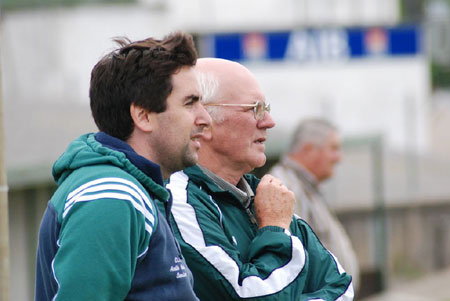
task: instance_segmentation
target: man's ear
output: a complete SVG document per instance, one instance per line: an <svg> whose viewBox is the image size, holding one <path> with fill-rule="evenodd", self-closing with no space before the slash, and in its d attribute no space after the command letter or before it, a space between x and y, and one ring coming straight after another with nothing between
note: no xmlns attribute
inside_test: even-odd
<svg viewBox="0 0 450 301"><path fill-rule="evenodd" d="M315 150L315 145L309 142L305 142L307 143L304 143L303 148L304 151L308 153L314 150Z"/></svg>
<svg viewBox="0 0 450 301"><path fill-rule="evenodd" d="M302 145L300 150L299 151L299 152L303 158L314 156L316 156L315 155L317 151L317 146L310 142L307 142Z"/></svg>
<svg viewBox="0 0 450 301"><path fill-rule="evenodd" d="M156 124L155 115L157 114L152 114L147 110L141 107L131 103L130 107L130 111L131 117L134 123L135 127L144 132L152 132L155 128Z"/></svg>

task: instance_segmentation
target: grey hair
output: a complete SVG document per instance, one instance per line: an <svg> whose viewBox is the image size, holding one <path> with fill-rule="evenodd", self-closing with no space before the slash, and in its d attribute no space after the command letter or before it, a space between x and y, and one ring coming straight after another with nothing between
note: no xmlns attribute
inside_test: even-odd
<svg viewBox="0 0 450 301"><path fill-rule="evenodd" d="M309 118L311 119L306 119L299 123L297 127L294 132L289 149L290 152L296 152L307 143L311 143L315 145L320 146L324 144L330 133L337 132L337 128L330 122L324 119L318 118Z"/></svg>
<svg viewBox="0 0 450 301"><path fill-rule="evenodd" d="M211 73L198 72L199 80L200 84L200 88L202 92L202 103L205 104L212 103L216 101L216 96L219 86L219 82L215 75ZM220 107L214 106L205 106L205 108L215 122L220 123L223 121L223 117L220 113Z"/></svg>

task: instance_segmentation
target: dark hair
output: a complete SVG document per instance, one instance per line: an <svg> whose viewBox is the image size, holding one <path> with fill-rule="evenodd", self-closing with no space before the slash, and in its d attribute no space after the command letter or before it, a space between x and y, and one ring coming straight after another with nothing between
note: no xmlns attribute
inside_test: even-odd
<svg viewBox="0 0 450 301"><path fill-rule="evenodd" d="M89 90L91 111L95 122L100 131L126 141L130 136L134 128L134 124L130 114L130 107L132 103L149 111L158 113L166 111L166 100L172 90L171 76L184 66L195 66L197 58L197 54L191 35L179 32L168 35L161 40L150 38L141 41L131 42L127 38L114 39L119 44L119 48L103 57L94 67L91 74L90 91Z"/></svg>

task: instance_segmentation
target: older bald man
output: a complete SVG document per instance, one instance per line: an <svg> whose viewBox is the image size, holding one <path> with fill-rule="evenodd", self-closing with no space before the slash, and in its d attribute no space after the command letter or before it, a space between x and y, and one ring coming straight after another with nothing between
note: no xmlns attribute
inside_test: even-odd
<svg viewBox="0 0 450 301"><path fill-rule="evenodd" d="M323 246L307 224L302 220L293 217L294 195L277 179L267 174L260 180L246 173L265 164L266 158L264 153L267 130L276 125L269 113L270 108L258 83L250 71L238 63L219 59L199 59L195 68L201 75L204 104L210 113L212 120L209 132L202 137L198 165L172 175L167 186L173 194L172 222L186 261L194 276L194 289L200 300L235 300L251 298L257 300L353 300L351 278Z"/></svg>

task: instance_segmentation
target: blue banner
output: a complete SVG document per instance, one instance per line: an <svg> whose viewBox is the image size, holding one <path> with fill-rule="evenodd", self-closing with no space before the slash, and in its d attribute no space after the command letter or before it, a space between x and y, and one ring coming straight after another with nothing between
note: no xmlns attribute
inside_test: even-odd
<svg viewBox="0 0 450 301"><path fill-rule="evenodd" d="M245 33L216 34L206 36L201 39L203 56L215 57L238 61L247 60L292 60L302 62L344 60L357 58L414 56L422 54L421 32L419 26L399 26L390 28L382 27L358 28L335 28L305 29L287 32Z"/></svg>

